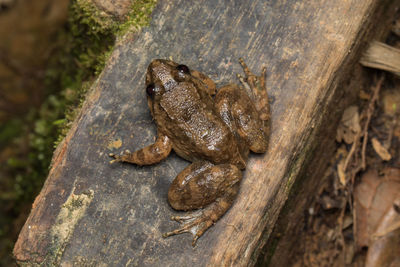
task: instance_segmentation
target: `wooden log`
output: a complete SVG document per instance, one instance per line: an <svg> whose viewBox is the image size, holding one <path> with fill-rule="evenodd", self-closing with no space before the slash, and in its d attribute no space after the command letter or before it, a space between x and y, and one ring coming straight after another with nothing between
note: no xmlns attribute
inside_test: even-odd
<svg viewBox="0 0 400 267"><path fill-rule="evenodd" d="M362 0L338 1L210 1L191 1L176 0L158 2L151 25L135 35L127 34L117 45L107 65L90 92L79 116L65 139L55 151L51 171L14 248L14 255L20 264L127 266L245 266L254 264L275 223L302 166L309 161L320 130L330 123L324 120L325 115L332 112L340 83L346 74L339 70L351 68L362 43L361 39L369 29L379 5L386 5L392 1ZM132 151L151 143L155 136L155 128L146 104L144 77L147 65L153 58L169 58L210 75L220 85L236 82L235 74L241 72L237 59L243 56L254 73L260 73L263 64L267 66L269 95L272 99L272 132L268 152L264 155L251 155L237 200L228 213L200 238L195 249L191 245L192 237L188 234L163 239L161 234L178 226L168 218L178 213L169 207L166 198L169 185L174 178L188 163L173 154L157 165L142 167L126 164L109 165L108 153L128 148ZM340 115L337 111L333 121L338 120Z"/></svg>

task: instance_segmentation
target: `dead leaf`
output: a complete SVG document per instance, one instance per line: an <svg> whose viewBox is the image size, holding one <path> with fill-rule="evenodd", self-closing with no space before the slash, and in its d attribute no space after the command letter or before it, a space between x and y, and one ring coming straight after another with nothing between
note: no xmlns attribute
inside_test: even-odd
<svg viewBox="0 0 400 267"><path fill-rule="evenodd" d="M400 49L393 47L381 42L376 41L372 41L360 60L361 65L368 67L384 70L388 71L400 76Z"/></svg>
<svg viewBox="0 0 400 267"><path fill-rule="evenodd" d="M337 199L334 199L330 197L327 195L323 195L320 200L320 203L323 209L326 210L327 210L335 208L341 208L343 206L341 201Z"/></svg>
<svg viewBox="0 0 400 267"><path fill-rule="evenodd" d="M385 147L383 147L379 141L375 138L372 138L371 143L372 141L372 145L375 151L379 156L382 160L388 161L392 158L390 154Z"/></svg>
<svg viewBox="0 0 400 267"><path fill-rule="evenodd" d="M384 176L380 177L375 169L363 175L360 184L357 185L354 191L354 215L355 219L354 230L357 247L359 248L369 246L366 259L366 266L395 266L400 260L400 230L399 226L400 220L400 214L394 209L395 205L400 205L400 169L392 168L387 168L383 171Z"/></svg>
<svg viewBox="0 0 400 267"><path fill-rule="evenodd" d="M346 214L343 221L342 230L343 230L352 225L353 223L353 217L349 216L351 215Z"/></svg>
<svg viewBox="0 0 400 267"><path fill-rule="evenodd" d="M338 163L337 168L337 170L339 178L340 183L344 186L346 185L346 174L344 169L345 159L343 159Z"/></svg>
<svg viewBox="0 0 400 267"><path fill-rule="evenodd" d="M337 142L341 142L343 141L348 144L352 144L354 141L357 134L361 131L361 127L360 125L358 107L356 106L351 106L347 108L346 108L342 116L342 118L338 127L337 132L336 138Z"/></svg>
<svg viewBox="0 0 400 267"><path fill-rule="evenodd" d="M385 235L385 236L374 241L369 247L365 263L365 267L386 266L400 266L400 255L399 251L400 231L398 230Z"/></svg>

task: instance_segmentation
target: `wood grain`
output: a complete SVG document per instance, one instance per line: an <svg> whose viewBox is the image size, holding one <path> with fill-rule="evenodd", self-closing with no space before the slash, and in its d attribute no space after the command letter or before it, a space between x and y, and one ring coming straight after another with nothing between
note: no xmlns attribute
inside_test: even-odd
<svg viewBox="0 0 400 267"><path fill-rule="evenodd" d="M79 117L64 141L55 152L52 169L15 246L14 254L19 262L70 265L129 266L243 266L254 265L260 249L267 239L303 164L310 159L317 132L328 123L324 119L338 90L339 69L355 63L348 58L359 50L360 39L365 32L364 24L371 21L379 0L319 1L190 1L160 1L154 12L151 25L138 34L125 36L116 47L110 60L89 94ZM177 224L169 220L170 215L179 214L169 207L166 198L169 185L173 179L188 163L174 155L157 165L144 167L122 164L109 165L108 153L128 148L132 151L151 143L155 136L155 128L146 104L144 82L145 69L153 58L171 58L209 75L220 85L236 81L235 74L241 72L238 57L244 57L252 71L259 74L263 64L267 66L269 95L272 99L272 132L268 152L264 155L251 155L237 201L227 214L199 240L196 248L191 248L191 236L187 234L163 239L162 233L175 228ZM72 214L79 214L79 218L71 221L65 208L73 200L80 200L77 205L69 208Z"/></svg>

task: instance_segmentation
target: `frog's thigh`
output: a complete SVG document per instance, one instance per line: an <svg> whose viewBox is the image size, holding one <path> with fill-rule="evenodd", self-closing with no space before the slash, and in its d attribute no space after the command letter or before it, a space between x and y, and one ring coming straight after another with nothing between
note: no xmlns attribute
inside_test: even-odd
<svg viewBox="0 0 400 267"><path fill-rule="evenodd" d="M260 115L252 101L244 89L236 85L228 85L221 88L218 92L215 98L215 104L216 108L224 122L230 127L232 131L236 132L245 140L251 151L258 153L263 153L266 151L268 144L268 140L269 130L266 124L267 122L261 119Z"/></svg>
<svg viewBox="0 0 400 267"><path fill-rule="evenodd" d="M177 210L190 210L202 208L212 203L219 198L223 198L234 199L234 197L237 193L237 185L240 181L242 177L241 171L236 166L229 164L214 165L211 163L204 161L194 162L182 171L175 179L169 188L168 197L169 202L172 207Z"/></svg>

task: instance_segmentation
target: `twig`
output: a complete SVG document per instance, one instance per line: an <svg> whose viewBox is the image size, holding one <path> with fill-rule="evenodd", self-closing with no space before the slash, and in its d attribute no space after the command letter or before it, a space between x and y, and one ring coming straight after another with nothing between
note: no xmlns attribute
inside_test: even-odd
<svg viewBox="0 0 400 267"><path fill-rule="evenodd" d="M365 150L368 138L368 129L372 115L373 115L375 104L378 98L380 89L381 89L384 78L383 74L378 81L376 85L372 90L373 90L373 94L368 106L367 113L367 119L365 123L363 131L364 135L363 141L361 159L362 157L361 170L365 170L366 165L365 156Z"/></svg>
<svg viewBox="0 0 400 267"><path fill-rule="evenodd" d="M360 139L361 133L362 132L359 132L355 135L354 140L352 146L347 156L344 164L343 171L346 172L347 167L353 155L356 150L357 146L358 148L358 143Z"/></svg>
<svg viewBox="0 0 400 267"><path fill-rule="evenodd" d="M397 120L397 116L394 116L391 124L391 127L390 127L388 135L387 140L384 145L385 148L388 149L390 148L393 137L394 131L397 126L398 121Z"/></svg>
<svg viewBox="0 0 400 267"><path fill-rule="evenodd" d="M367 141L366 141L368 138L368 132L367 130L364 134L363 145L362 143L361 159L362 159L361 168L363 170L365 170L366 166L366 162L365 158L366 150Z"/></svg>
<svg viewBox="0 0 400 267"><path fill-rule="evenodd" d="M363 129L355 135L354 141L350 150L346 158L343 169L346 173L347 168L352 160L353 156L358 150L361 136L363 136L363 140L361 152L361 165L356 166L353 168L351 180L354 184L354 177L360 170L364 170L366 166L365 153L366 155L366 148L368 137L368 130L371 118L373 114L374 110L374 105L378 98L380 89L382 85L384 79L384 75L382 75L374 87L372 88L373 94L371 98L367 109L364 113L366 113L366 119ZM363 113L362 117L365 117Z"/></svg>

